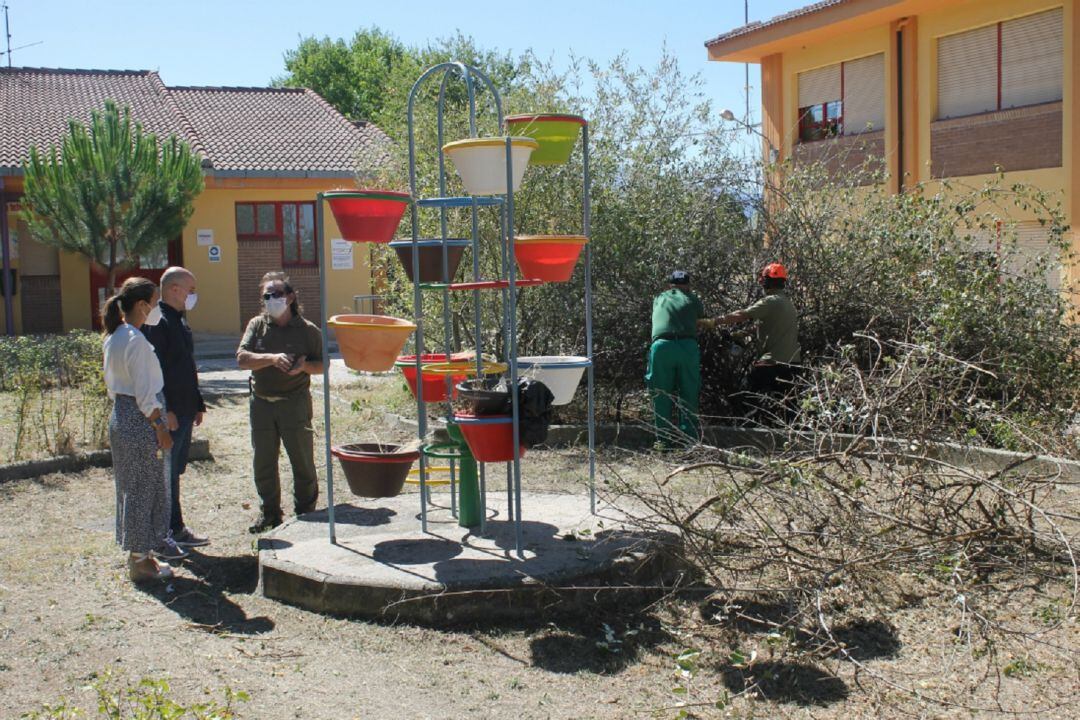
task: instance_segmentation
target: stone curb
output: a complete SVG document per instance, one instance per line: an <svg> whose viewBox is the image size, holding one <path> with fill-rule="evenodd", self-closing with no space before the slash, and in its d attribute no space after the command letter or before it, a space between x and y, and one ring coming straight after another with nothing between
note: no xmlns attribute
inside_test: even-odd
<svg viewBox="0 0 1080 720"><path fill-rule="evenodd" d="M865 441L883 452L891 454L924 453L931 459L980 471L994 472L1027 458L1031 454L945 442L937 442L921 444L900 438L877 438ZM706 444L724 448L749 447L766 453L791 444L802 448L815 447L824 452L840 452L857 439L855 435L839 434L824 438L808 433L783 433L767 429L709 426L702 429ZM651 447L654 440L652 429L644 425L616 424L600 424L595 427L595 444L633 450ZM1080 480L1080 462L1037 454L1024 468L1050 474L1060 473L1063 479ZM549 427L548 437L542 447L569 447L587 444L587 429L579 425L558 425ZM387 423L415 432L417 426L414 420L387 413Z"/></svg>
<svg viewBox="0 0 1080 720"><path fill-rule="evenodd" d="M91 452L16 463L0 466L0 483L17 480L32 478L55 473L76 473L91 467L108 467L112 465L112 458L110 449ZM213 460L208 440L204 438L192 439L189 461Z"/></svg>

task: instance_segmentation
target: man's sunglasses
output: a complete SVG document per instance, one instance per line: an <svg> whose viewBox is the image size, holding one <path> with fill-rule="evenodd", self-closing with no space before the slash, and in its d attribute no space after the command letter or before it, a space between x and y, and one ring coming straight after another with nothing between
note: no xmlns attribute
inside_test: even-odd
<svg viewBox="0 0 1080 720"><path fill-rule="evenodd" d="M288 291L280 290L276 290L278 291L268 292L263 294L261 298L265 301L272 299L282 298L286 296Z"/></svg>

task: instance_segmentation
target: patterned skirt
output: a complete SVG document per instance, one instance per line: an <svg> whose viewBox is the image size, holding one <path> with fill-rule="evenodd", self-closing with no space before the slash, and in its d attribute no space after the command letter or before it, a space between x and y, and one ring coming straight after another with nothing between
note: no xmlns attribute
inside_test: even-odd
<svg viewBox="0 0 1080 720"><path fill-rule="evenodd" d="M116 395L109 426L116 491L116 541L126 552L147 553L163 542L169 527L169 452L159 454L154 429L138 407L135 398L125 395Z"/></svg>

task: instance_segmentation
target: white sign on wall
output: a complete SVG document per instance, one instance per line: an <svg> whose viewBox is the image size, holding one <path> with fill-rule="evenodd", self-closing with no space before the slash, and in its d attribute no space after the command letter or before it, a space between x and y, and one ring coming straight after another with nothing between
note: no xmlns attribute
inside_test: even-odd
<svg viewBox="0 0 1080 720"><path fill-rule="evenodd" d="M199 229L197 232L197 246L209 246L213 244L214 234L212 229Z"/></svg>
<svg viewBox="0 0 1080 720"><path fill-rule="evenodd" d="M353 250L354 243L343 239L331 239L332 261L332 270L350 270L354 269Z"/></svg>
<svg viewBox="0 0 1080 720"><path fill-rule="evenodd" d="M217 263L221 262L221 250L220 246L216 245L210 245L208 248L208 258L209 262L213 263Z"/></svg>

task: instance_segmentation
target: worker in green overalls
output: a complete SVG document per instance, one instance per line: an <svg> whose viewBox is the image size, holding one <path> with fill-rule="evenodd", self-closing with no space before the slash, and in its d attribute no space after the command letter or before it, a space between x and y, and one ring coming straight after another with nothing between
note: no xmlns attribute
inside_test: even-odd
<svg viewBox="0 0 1080 720"><path fill-rule="evenodd" d="M294 511L298 515L314 511L318 495L317 478L313 447L313 410L309 376L323 373L322 336L318 327L303 317L296 293L285 273L273 272L265 275L260 283L263 312L251 319L237 351L239 368L251 370L251 395L249 403L254 478L261 505L261 516L248 530L253 533L259 533L281 524L283 516L278 465L280 449L284 444L292 468Z"/></svg>
<svg viewBox="0 0 1080 720"><path fill-rule="evenodd" d="M704 308L699 298L690 291L690 274L677 269L669 276L669 289L659 294L654 300L652 310L652 327L646 381L652 400L657 443L663 447L696 442L700 439L698 412L701 381L699 348L697 338L698 329L714 327L713 320L706 319ZM679 423L677 429L673 420L673 409L677 406L679 413Z"/></svg>

